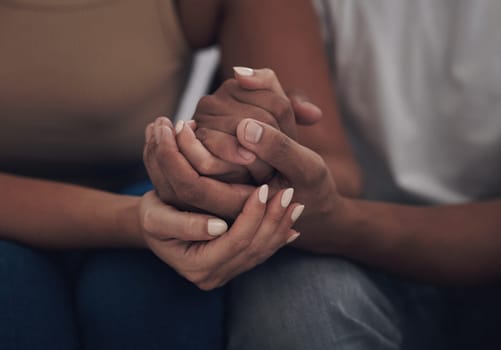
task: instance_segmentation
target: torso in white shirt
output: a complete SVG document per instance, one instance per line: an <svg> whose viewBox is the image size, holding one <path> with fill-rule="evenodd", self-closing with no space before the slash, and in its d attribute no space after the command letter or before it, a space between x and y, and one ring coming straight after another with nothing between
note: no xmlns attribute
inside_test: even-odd
<svg viewBox="0 0 501 350"><path fill-rule="evenodd" d="M370 0L327 0L332 21L328 25L335 44L334 56L336 83L342 105L371 146L380 154L400 190L428 203L458 203L476 199L492 198L501 194L501 1L497 0Z"/></svg>

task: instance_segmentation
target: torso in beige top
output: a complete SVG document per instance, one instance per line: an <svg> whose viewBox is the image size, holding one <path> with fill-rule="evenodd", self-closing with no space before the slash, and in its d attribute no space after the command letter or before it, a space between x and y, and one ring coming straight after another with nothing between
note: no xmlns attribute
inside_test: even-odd
<svg viewBox="0 0 501 350"><path fill-rule="evenodd" d="M0 170L17 172L29 175L68 179L91 177L97 166L119 167L140 163L146 125L159 115L173 115L182 90L190 62L190 55L179 25L172 0L0 0Z"/></svg>

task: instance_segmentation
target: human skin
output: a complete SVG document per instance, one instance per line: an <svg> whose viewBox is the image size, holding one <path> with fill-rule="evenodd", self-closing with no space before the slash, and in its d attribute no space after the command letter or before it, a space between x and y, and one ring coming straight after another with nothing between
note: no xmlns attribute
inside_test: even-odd
<svg viewBox="0 0 501 350"><path fill-rule="evenodd" d="M273 123L244 118L239 114L227 114L223 128L234 125L239 147L244 147L258 158L266 162L277 171L269 184L279 184L278 188L292 186L295 190L295 199L305 204L306 209L295 228L303 234L293 245L313 253L343 256L407 276L445 284L465 284L486 282L498 279L501 272L501 240L499 234L501 200L494 200L455 205L425 206L414 206L362 200L348 197L339 192L334 177L324 159L318 154L279 130ZM252 101L253 105L266 105L271 97L261 100L263 94L257 94ZM221 129L221 120L214 117L212 127ZM261 79L262 70L254 70L254 79ZM226 95L235 96L239 87L232 84L231 89L236 90ZM211 118L206 118L205 127L211 128ZM245 85L246 81L237 77L239 82ZM182 142L182 132L177 136Z"/></svg>
<svg viewBox="0 0 501 350"><path fill-rule="evenodd" d="M233 66L241 66L272 69L278 77L284 91L300 91L322 110L323 118L313 126L298 126L298 139L300 143L308 146L323 157L337 180L339 191L349 196L358 196L361 190L361 181L360 172L340 123L333 87L329 78L330 74L316 16L310 1L298 0L282 0L266 1L244 0L235 1L227 0L210 0L202 2L194 0L178 1L180 17L189 41L197 47L218 43L221 47L221 61L224 78L233 78ZM225 8L224 16L214 9ZM215 2L224 6L213 6ZM189 25L197 22L196 26Z"/></svg>
<svg viewBox="0 0 501 350"><path fill-rule="evenodd" d="M335 93L330 82L328 68L316 18L310 2L301 0L279 0L271 2L246 0L232 1L213 0L202 3L188 0L178 2L181 21L184 25L187 38L194 46L204 46L217 42L221 45L223 70L228 77L233 74L232 67L236 65L271 67L281 79L283 91L302 91L316 105L323 111L323 118L312 126L299 127L297 134L298 140L320 154L337 180L337 185L340 192L351 197L356 197L360 193L361 185L360 173L342 130L335 101L332 97ZM169 159L159 157L147 159L145 163L151 162L160 163L148 169L162 169L149 173L161 199L167 203L172 201L178 205L182 204L226 218L234 218L251 191L250 187L219 183L212 181L196 181L176 176L174 170L179 166ZM200 174L213 176L222 175L205 167L204 163L195 161L206 157L191 154L191 164ZM218 7L208 5L215 2L226 4L224 17L220 17L213 9ZM280 120L280 112L261 110L260 114L273 114L268 120ZM208 148L211 149L207 135L198 134ZM204 120L197 118L199 130L216 129L203 127ZM224 142L213 142L212 145L231 145L226 137ZM292 102L296 115L301 109L300 104ZM272 86L262 86L263 90L275 93ZM168 188L177 189L175 198L171 197L172 192ZM219 37L214 27L215 23L219 23ZM234 136L234 125L232 131L225 134ZM189 23L198 23L190 28ZM239 163L234 156L233 163Z"/></svg>
<svg viewBox="0 0 501 350"><path fill-rule="evenodd" d="M184 251L186 247L183 242L197 240L215 242L214 237L225 233L225 226L216 216L195 212L187 212L158 201L153 194L137 197L120 195L73 185L12 175L4 173L0 175L0 238L12 240L39 247L55 249L98 247L151 247L165 262L172 262L173 250L178 249L177 253ZM296 27L295 19L303 18L293 11L300 12L305 6L312 16L301 30L295 29L301 41L306 45L310 39L321 47L320 41L316 38L313 14L308 1L283 1L271 4L266 1L209 1L197 2L186 0L179 3L181 21L188 41L193 48L199 48L217 41L222 45L225 71L230 72L231 66L242 63L241 58L247 55L256 65L260 59L273 65L280 65L284 60L299 57L298 66L310 58L295 54L297 46L291 47L290 54L270 52L286 38L285 34ZM270 245L263 245L247 240L220 250L220 261L227 260L227 254L246 257L246 262L257 264L263 260L263 251L267 257L293 237L297 237L296 233L284 228L280 243L265 238L260 232L265 231L270 235L274 232L264 221L277 221L276 207L273 203L284 196L285 189L273 197L263 214L259 203L249 203L251 209L262 214L254 215L254 220L263 224L265 228L255 227L255 234ZM349 172L357 173L356 165L352 159L347 145L340 136L335 154L339 160L339 179L346 179L346 191L356 192L357 187L356 176L348 176ZM213 264L213 271L204 270L207 278L195 277L179 266L174 266L184 276L201 284L202 288L208 289L219 285L242 270L220 270L218 264ZM242 25L248 29L255 21L247 16L255 16L263 25L269 21L268 26L278 26L277 34L270 35L266 30L247 37L245 47L259 50L255 53L240 54L242 46L234 32ZM295 76L289 87L301 87L306 76L316 81L325 71L312 73L290 74ZM301 205L295 201L286 206L281 218L290 227L293 223L292 212ZM238 210L232 212L231 219L238 216L246 201L251 201L256 189L247 186ZM209 258L207 250L200 249L196 252L201 255L198 267L204 269L204 257ZM156 226L147 223L169 217L169 225ZM181 243L168 247L160 244L167 239ZM204 181L194 181L191 188L201 185ZM180 170L175 173L182 179L184 173ZM179 205L192 206L189 200ZM310 86L305 86L306 93L310 93ZM327 100L319 93L318 100ZM290 5L298 8L294 11L289 9ZM336 120L330 122L337 128ZM179 191L187 187L175 187ZM325 157L335 158L333 154ZM164 126L172 130L173 126ZM242 245L246 254L242 254ZM317 94L310 95L317 99ZM191 170L185 168L191 175Z"/></svg>
<svg viewBox="0 0 501 350"><path fill-rule="evenodd" d="M239 136L240 143L273 166L288 180L286 185L294 186L296 198L306 205L305 212L296 226L303 235L293 244L299 248L318 253L341 255L400 274L443 283L473 283L491 280L499 277L501 270L501 239L498 234L501 221L501 201L497 199L463 204L421 207L360 200L352 197L359 192L360 183L356 180L355 191L346 190L344 175L339 169L352 169L341 165L350 152L343 152L345 146L337 147L331 140L345 139L337 120L335 107L332 103L332 90L317 74L318 70L327 77L323 61L319 56L317 40L308 40L308 46L300 40L303 36L292 29L293 35L288 39L284 33L281 44L271 48L263 57L256 57L260 52L254 45L273 46L272 39L256 43L251 39L263 32L276 33L280 26L271 27L265 17L253 15L257 7L249 2L242 1L243 5L238 10L248 13L240 28L230 21L222 24L234 29L223 42L223 46L233 40L247 43L239 52L230 51L222 61L250 67L269 67L276 71L286 91L300 86L324 112L324 118L317 126L298 128L299 144L277 129L263 124L263 142L257 145L246 142L241 130ZM232 125L239 125L239 130L245 129L242 116L235 116ZM285 48L295 48L299 56L287 57L289 52ZM277 1L283 12L293 8ZM205 124L205 128L222 128L215 121L213 125ZM347 170L348 177L358 178L358 173ZM231 76L229 65L225 64L226 77ZM302 10L303 20L309 17L308 10ZM325 121L336 124L333 128L325 127ZM296 78L308 82L308 86L303 86ZM307 73L303 73L299 67L308 67ZM274 16L278 13L270 10L269 15ZM325 149L333 146L334 151Z"/></svg>
<svg viewBox="0 0 501 350"><path fill-rule="evenodd" d="M326 164L319 155L298 143L276 129L264 123L244 118L237 126L237 136L240 144L274 167L295 190L296 198L306 205L306 211L296 227L302 232L301 238L294 243L296 247L322 254L333 254L347 257L394 272L440 283L462 284L486 282L498 278L501 274L501 237L498 232L501 222L501 199L455 205L419 206L403 205L349 198L340 194ZM262 128L261 137L257 143L252 135L246 137L246 131L253 123L254 136L257 128ZM307 208L324 208L313 213Z"/></svg>

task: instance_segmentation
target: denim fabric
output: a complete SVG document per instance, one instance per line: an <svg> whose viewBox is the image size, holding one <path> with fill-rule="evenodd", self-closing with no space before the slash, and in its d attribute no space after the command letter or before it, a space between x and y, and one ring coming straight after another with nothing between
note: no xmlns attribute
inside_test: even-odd
<svg viewBox="0 0 501 350"><path fill-rule="evenodd" d="M435 288L396 281L376 272L369 271L340 258L312 255L286 248L257 268L241 276L232 282L228 324L229 336L229 350L261 349L315 350L335 349L366 350L385 349L444 349L443 345L450 331L448 322L444 322L447 312L447 304L444 297Z"/></svg>
<svg viewBox="0 0 501 350"><path fill-rule="evenodd" d="M72 305L72 292L68 289L62 273L44 253L10 242L0 241L0 349L10 350L15 349L41 349L68 350L77 349L77 332L74 312Z"/></svg>
<svg viewBox="0 0 501 350"><path fill-rule="evenodd" d="M0 350L45 349L57 350L86 349L142 349L224 349L224 289L207 292L202 291L184 279L150 252L145 250L109 250L57 253L38 250L12 242L0 241ZM146 183L135 187L134 191L127 190L127 194L139 194L150 188L150 184Z"/></svg>

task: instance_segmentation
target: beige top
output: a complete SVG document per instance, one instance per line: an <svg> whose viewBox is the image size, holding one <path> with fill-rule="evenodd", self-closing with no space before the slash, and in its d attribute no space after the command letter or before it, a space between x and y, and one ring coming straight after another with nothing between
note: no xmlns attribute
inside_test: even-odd
<svg viewBox="0 0 501 350"><path fill-rule="evenodd" d="M157 116L173 114L183 89L190 63L190 54L179 24L172 0L0 0L0 170L56 178L86 177L86 167L104 164L118 167L141 162L145 126Z"/></svg>

